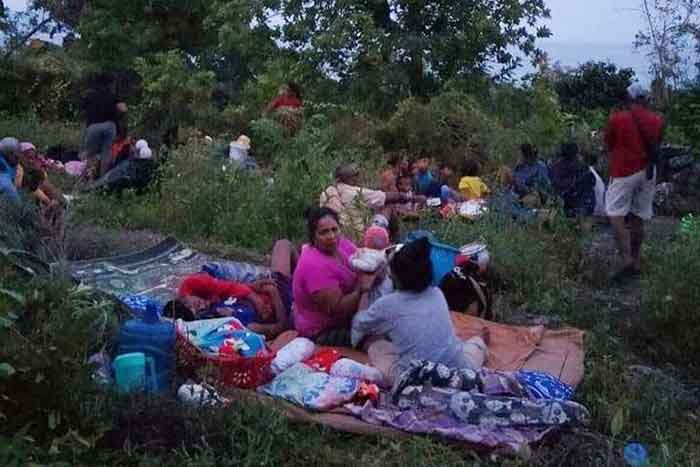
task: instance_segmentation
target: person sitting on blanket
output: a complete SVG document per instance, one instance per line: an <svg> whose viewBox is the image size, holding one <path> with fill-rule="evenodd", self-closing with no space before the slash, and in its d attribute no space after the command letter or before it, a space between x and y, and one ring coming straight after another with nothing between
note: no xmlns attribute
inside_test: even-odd
<svg viewBox="0 0 700 467"><path fill-rule="evenodd" d="M551 190L551 185L548 170L546 164L538 159L538 153L536 148L530 144L523 144L521 147L521 159L519 163L513 171L514 190L524 205L529 208L540 208L544 204L547 195Z"/></svg>
<svg viewBox="0 0 700 467"><path fill-rule="evenodd" d="M411 202L424 202L426 198L397 192L387 192L361 187L360 167L356 164L341 164L336 170L336 183L328 187L321 193L319 205L331 209L337 213L344 233L355 241L360 241L366 228L365 216L369 211L382 214L391 221L391 210L388 205Z"/></svg>
<svg viewBox="0 0 700 467"><path fill-rule="evenodd" d="M65 208L66 202L62 191L50 182L47 170L47 166L37 152L36 148L31 142L23 142L19 144L20 156L20 162L18 166L18 176L20 187L26 189L38 181L38 187L29 191L40 202L42 207L49 208L57 213L61 211ZM34 172L31 177L33 181L25 183L24 178L29 176L29 172Z"/></svg>
<svg viewBox="0 0 700 467"><path fill-rule="evenodd" d="M564 201L564 211L567 217L582 217L591 216L595 208L595 189L596 179L588 167L579 159L579 146L575 143L565 143L561 145L560 156L549 168L551 182L554 192Z"/></svg>
<svg viewBox="0 0 700 467"><path fill-rule="evenodd" d="M350 346L350 323L358 308L361 296L373 288L374 275L356 272L350 264L350 258L357 249L353 243L341 234L339 215L330 208L311 208L306 214L309 240L302 248L299 260L293 276L293 294L295 302L293 322L296 330L303 337L309 338L320 345L341 346Z"/></svg>
<svg viewBox="0 0 700 467"><path fill-rule="evenodd" d="M17 170L18 162L19 142L16 138L8 137L0 140L0 197L7 199L13 203L17 203L20 200L17 188Z"/></svg>
<svg viewBox="0 0 700 467"><path fill-rule="evenodd" d="M387 385L391 385L398 376L409 367L412 360L426 360L443 364L451 368L463 368L478 369L482 367L487 357L487 347L482 337L474 337L464 343L457 337L446 300L439 288L431 286L432 266L430 259L431 246L427 238L422 238L406 245L394 254L390 262L390 272L397 291L381 298L368 307L368 291L363 291L360 306L361 311L354 317L352 324L352 345L358 346L364 343L368 351L370 363L382 372Z"/></svg>
<svg viewBox="0 0 700 467"><path fill-rule="evenodd" d="M490 191L488 187L479 176L480 168L480 164L475 160L471 159L465 161L462 168L462 177L459 183L459 193L467 200L483 199L490 195Z"/></svg>
<svg viewBox="0 0 700 467"><path fill-rule="evenodd" d="M279 240L273 248L271 262L272 278L260 280L249 284L217 279L205 273L193 274L184 279L178 290L178 297L164 306L164 315L176 319L180 318L186 321L229 316L235 317L252 332L264 335L269 339L273 339L291 327L290 322L292 304L291 281L295 253L289 240Z"/></svg>
<svg viewBox="0 0 700 467"><path fill-rule="evenodd" d="M416 219L419 217L418 210L419 205L415 202L412 202L408 202L395 205L392 212L394 215L404 219ZM398 177L397 186L399 193L403 193L407 198L412 199L414 198L413 191L413 178L409 175L402 175Z"/></svg>

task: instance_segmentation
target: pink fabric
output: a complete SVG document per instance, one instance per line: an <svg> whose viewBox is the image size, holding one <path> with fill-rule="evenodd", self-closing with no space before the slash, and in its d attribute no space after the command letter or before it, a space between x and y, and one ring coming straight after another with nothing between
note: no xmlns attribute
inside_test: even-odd
<svg viewBox="0 0 700 467"><path fill-rule="evenodd" d="M312 298L313 294L322 290L340 288L345 295L355 289L356 275L349 264L349 258L356 250L355 244L343 237L339 242L338 248L340 259L325 255L315 248L309 245L303 246L301 255L295 270L293 279L294 313L294 326L301 336L308 337L314 337L324 330L337 328L350 325L348 319L341 316L333 316L316 309Z"/></svg>
<svg viewBox="0 0 700 467"><path fill-rule="evenodd" d="M64 166L66 173L72 176L81 176L85 170L86 166L86 163L82 161L69 161Z"/></svg>

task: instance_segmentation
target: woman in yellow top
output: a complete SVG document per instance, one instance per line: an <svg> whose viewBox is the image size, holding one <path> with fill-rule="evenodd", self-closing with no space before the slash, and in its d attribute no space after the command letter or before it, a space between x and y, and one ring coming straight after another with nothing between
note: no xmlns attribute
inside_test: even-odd
<svg viewBox="0 0 700 467"><path fill-rule="evenodd" d="M488 187L479 176L480 166L478 162L474 160L468 160L464 162L462 170L462 177L459 183L459 192L464 196L466 200L482 199L487 197L490 195L490 191Z"/></svg>

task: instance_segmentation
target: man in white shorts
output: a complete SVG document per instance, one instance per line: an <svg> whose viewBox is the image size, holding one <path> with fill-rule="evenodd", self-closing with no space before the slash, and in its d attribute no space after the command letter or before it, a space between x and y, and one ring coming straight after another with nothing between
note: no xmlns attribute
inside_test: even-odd
<svg viewBox="0 0 700 467"><path fill-rule="evenodd" d="M663 137L663 118L648 108L648 92L638 84L634 84L627 89L627 109L612 114L609 120L605 136L610 158L609 165L610 182L606 196L606 211L612 225L619 250L623 260L623 267L616 277L623 278L639 274L641 270L641 252L644 239L644 222L653 218L653 205L656 183L656 169L652 167L649 155L649 148L660 143Z"/></svg>

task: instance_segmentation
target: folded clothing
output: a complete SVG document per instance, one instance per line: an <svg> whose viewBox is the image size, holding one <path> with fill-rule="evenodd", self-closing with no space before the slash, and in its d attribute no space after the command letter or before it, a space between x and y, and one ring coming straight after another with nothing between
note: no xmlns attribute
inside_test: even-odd
<svg viewBox="0 0 700 467"><path fill-rule="evenodd" d="M342 358L334 363L330 371L331 376L345 377L371 383L380 384L383 382L383 377L381 372L375 368L355 361L347 358Z"/></svg>
<svg viewBox="0 0 700 467"><path fill-rule="evenodd" d="M548 373L537 371L531 371L521 370L515 375L531 399L562 400L569 400L573 397L574 389L569 385L564 383Z"/></svg>
<svg viewBox="0 0 700 467"><path fill-rule="evenodd" d="M231 297L225 301L211 306L205 311L201 312L198 316L199 319L207 319L218 318L224 316L230 316L236 318L245 326L258 320L258 317L255 309L251 303L246 300Z"/></svg>
<svg viewBox="0 0 700 467"><path fill-rule="evenodd" d="M211 262L202 266L202 271L217 279L245 283L250 283L265 277L269 277L270 273L268 269L263 267L247 263L229 262Z"/></svg>
<svg viewBox="0 0 700 467"><path fill-rule="evenodd" d="M162 310L163 304L155 298L145 295L129 294L119 295L118 297L121 302L128 307L135 316L139 318L144 316L149 309L149 307L155 307L156 310Z"/></svg>
<svg viewBox="0 0 700 467"><path fill-rule="evenodd" d="M265 337L244 329L239 329L237 325L225 324L211 331L199 338L197 345L204 350L213 353L220 353L224 346L228 349L232 347L243 357L253 357L265 349Z"/></svg>
<svg viewBox="0 0 700 467"><path fill-rule="evenodd" d="M327 373L329 373L332 367L342 356L340 352L334 349L322 349L317 352L310 358L304 360L304 364L317 371L321 371Z"/></svg>
<svg viewBox="0 0 700 467"><path fill-rule="evenodd" d="M272 374L279 374L292 366L305 360L313 356L316 346L312 341L306 338L301 338L299 337L294 339L278 351L271 365Z"/></svg>
<svg viewBox="0 0 700 467"><path fill-rule="evenodd" d="M281 398L310 410L327 411L343 405L351 401L356 395L360 387L360 382L354 379L332 376L323 372L316 371L301 362L287 369L276 377L272 382L259 388L258 391L274 397Z"/></svg>

